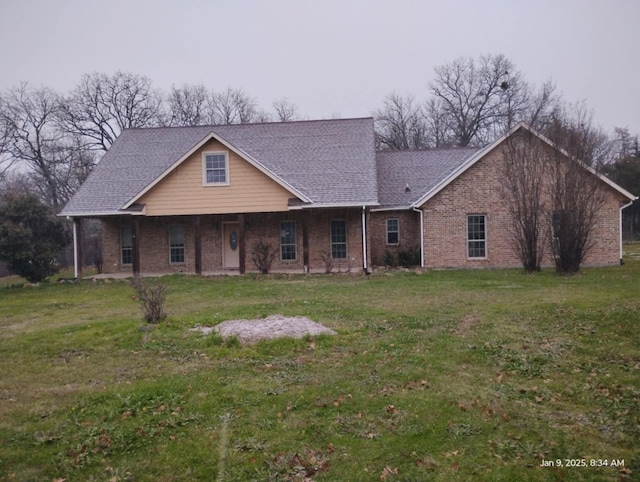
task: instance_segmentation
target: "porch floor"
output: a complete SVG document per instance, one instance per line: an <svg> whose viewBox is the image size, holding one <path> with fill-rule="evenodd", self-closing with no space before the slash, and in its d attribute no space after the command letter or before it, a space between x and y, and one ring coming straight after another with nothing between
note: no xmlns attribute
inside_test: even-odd
<svg viewBox="0 0 640 482"><path fill-rule="evenodd" d="M82 279L125 279L134 277L131 272L121 272L117 273L104 273L87 276L83 276ZM201 276L205 277L228 276L236 276L240 275L239 270L218 270L214 271L204 271ZM191 275L196 276L196 274L191 272L145 272L140 274L141 277L146 277L153 278L178 274L183 275ZM291 269L289 270L272 270L269 274L305 274L299 269ZM309 269L309 274L321 274L325 273L325 269ZM363 274L362 268L352 269L349 273L354 274ZM247 270L245 274L258 274L257 270ZM348 273L345 270L334 270L333 273Z"/></svg>

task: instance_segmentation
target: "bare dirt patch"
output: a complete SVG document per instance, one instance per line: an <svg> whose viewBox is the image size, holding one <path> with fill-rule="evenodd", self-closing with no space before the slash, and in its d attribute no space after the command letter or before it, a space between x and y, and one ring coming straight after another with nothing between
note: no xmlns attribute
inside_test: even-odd
<svg viewBox="0 0 640 482"><path fill-rule="evenodd" d="M306 317L287 317L280 315L272 315L265 318L249 320L244 319L238 320L227 320L213 327L197 326L189 331L200 331L205 334L215 331L224 338L228 337L235 336L243 343L253 343L265 339L272 339L284 337L297 338L302 338L307 335L313 336L323 334L336 335L337 333L321 324L317 323Z"/></svg>
<svg viewBox="0 0 640 482"><path fill-rule="evenodd" d="M464 336L469 333L474 326L481 322L481 318L476 315L472 314L468 314L459 321L456 329L455 330L456 335Z"/></svg>

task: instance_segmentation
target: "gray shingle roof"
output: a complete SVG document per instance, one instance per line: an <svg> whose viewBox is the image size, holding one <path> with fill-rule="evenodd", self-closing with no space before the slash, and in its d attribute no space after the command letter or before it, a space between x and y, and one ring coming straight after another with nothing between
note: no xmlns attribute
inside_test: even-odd
<svg viewBox="0 0 640 482"><path fill-rule="evenodd" d="M187 153L212 134L221 138L241 153L245 153L263 167L316 204L347 205L348 204L377 204L377 187L372 118L346 119L218 126L146 128L124 130L85 182L65 207L61 215L115 214Z"/></svg>
<svg viewBox="0 0 640 482"><path fill-rule="evenodd" d="M442 149L396 151L382 151L377 153L377 170L379 194L379 203L381 208L402 207L408 207L434 188L481 149L479 148L446 148Z"/></svg>

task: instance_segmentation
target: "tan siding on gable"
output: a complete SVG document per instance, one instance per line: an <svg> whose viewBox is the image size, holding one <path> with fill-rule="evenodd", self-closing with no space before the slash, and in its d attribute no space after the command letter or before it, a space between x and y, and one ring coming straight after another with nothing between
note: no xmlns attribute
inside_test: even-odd
<svg viewBox="0 0 640 482"><path fill-rule="evenodd" d="M211 141L191 156L141 198L138 202L146 204L146 216L243 213L284 211L288 210L288 201L292 194L248 162L216 141ZM229 185L217 186L203 186L202 153L209 151L225 151L229 153Z"/></svg>

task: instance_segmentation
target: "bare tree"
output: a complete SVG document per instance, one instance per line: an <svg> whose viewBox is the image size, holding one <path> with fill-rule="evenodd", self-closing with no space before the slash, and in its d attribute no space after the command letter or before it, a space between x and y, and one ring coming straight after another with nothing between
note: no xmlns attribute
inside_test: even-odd
<svg viewBox="0 0 640 482"><path fill-rule="evenodd" d="M280 122L288 122L298 120L297 106L289 101L286 97L273 102L273 108L275 112L276 120Z"/></svg>
<svg viewBox="0 0 640 482"><path fill-rule="evenodd" d="M12 136L12 127L3 114L5 108L3 99L0 95L0 182L4 180L6 175L15 160L9 155L8 149L10 140Z"/></svg>
<svg viewBox="0 0 640 482"><path fill-rule="evenodd" d="M385 98L383 107L374 113L376 144L378 149L390 149L394 150L405 149L417 149L427 147L427 133L423 115L420 107L415 104L412 96L403 97L394 93Z"/></svg>
<svg viewBox="0 0 640 482"><path fill-rule="evenodd" d="M552 210L548 214L548 222L551 227L551 240L556 268L559 273L574 273L578 271L582 263L594 244L593 233L597 219L597 215L604 203L604 195L597 175L588 171L588 166L575 159L568 159L559 152L549 164L547 176L550 189Z"/></svg>
<svg viewBox="0 0 640 482"><path fill-rule="evenodd" d="M256 101L239 89L228 88L225 91L213 93L211 99L211 123L220 125L250 123L255 121L259 114L259 110Z"/></svg>
<svg viewBox="0 0 640 482"><path fill-rule="evenodd" d="M507 228L514 253L519 257L525 271L529 273L540 271L544 252L545 231L543 228L546 221L548 208L545 204L545 170L547 165L548 149L534 134L527 130L521 129L508 138L503 148L503 160L501 176L501 194L509 215L509 222Z"/></svg>
<svg viewBox="0 0 640 482"><path fill-rule="evenodd" d="M124 128L155 126L161 123L162 96L152 88L151 80L146 77L119 71L110 76L101 73L85 74L80 83L63 104L62 113L63 126L66 132L84 139L88 148L106 151Z"/></svg>
<svg viewBox="0 0 640 482"><path fill-rule="evenodd" d="M64 134L59 130L57 121L60 113L60 98L55 92L47 88L34 89L24 82L19 87L11 89L7 93L2 111L0 112L2 123L7 126L9 133L6 150L9 157L15 162L22 164L30 173L42 198L56 210L65 202L64 185L74 166L70 159L70 151Z"/></svg>
<svg viewBox="0 0 640 482"><path fill-rule="evenodd" d="M456 144L456 139L453 133L454 130L450 124L449 119L445 112L442 99L431 97L427 102L424 109L425 115L425 128L429 134L431 147L437 148L442 147L450 147Z"/></svg>
<svg viewBox="0 0 640 482"><path fill-rule="evenodd" d="M563 149L571 156L599 170L602 166L615 160L614 144L607 133L593 123L593 111L588 108L585 101L574 104L559 104L550 116L550 120L544 127L542 131L554 144Z"/></svg>
<svg viewBox="0 0 640 482"><path fill-rule="evenodd" d="M61 99L55 92L47 88L33 88L24 82L19 87L11 89L6 94L0 114L0 122L6 129L5 154L10 161L20 165L33 184L33 189L40 195L41 199L58 211L84 180L95 164L94 156L83 149L77 139L72 138L60 129Z"/></svg>
<svg viewBox="0 0 640 482"><path fill-rule="evenodd" d="M492 127L504 115L503 98L506 90L510 89L514 90L514 80L520 77L515 71L512 62L502 55L488 55L480 58L478 64L471 58L459 58L450 63L435 68L435 80L429 84L432 95L441 101L437 104L439 116L447 119L446 123L453 132L457 145L462 146L485 143L493 136Z"/></svg>
<svg viewBox="0 0 640 482"><path fill-rule="evenodd" d="M504 162L502 170L502 196L509 213L509 230L514 251L518 256L527 272L539 271L544 252L544 245L549 246L558 273L576 273L594 244L593 234L599 213L604 203L604 192L598 170L569 155L556 144L550 143L527 130L521 129L508 138L503 150Z"/></svg>
<svg viewBox="0 0 640 482"><path fill-rule="evenodd" d="M167 98L167 106L168 110L166 124L172 126L192 126L205 125L210 122L212 116L211 111L210 94L204 85L189 85L185 84L181 87L172 86Z"/></svg>

